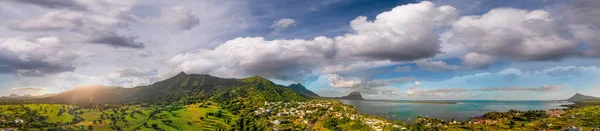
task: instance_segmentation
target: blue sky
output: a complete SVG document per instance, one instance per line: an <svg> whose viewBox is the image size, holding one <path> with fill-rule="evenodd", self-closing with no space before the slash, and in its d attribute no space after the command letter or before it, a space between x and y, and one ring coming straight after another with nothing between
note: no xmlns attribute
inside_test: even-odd
<svg viewBox="0 0 600 131"><path fill-rule="evenodd" d="M147 0L143 1L128 0L122 1L86 1L80 0L42 2L9 0L0 2L0 16L7 20L0 22L0 78L0 95L55 93L90 84L130 87L145 85L168 78L181 71L188 73L207 74L221 77L238 78L259 75L283 85L301 83L321 96L341 96L357 90L370 99L479 99L512 100L564 99L578 92L590 95L598 95L589 92L600 92L599 82L600 33L599 2L588 0L563 1L557 0L465 0L459 1L449 0L417 1L407 0L321 0L293 1L289 0L209 1L178 0L170 1Z"/></svg>

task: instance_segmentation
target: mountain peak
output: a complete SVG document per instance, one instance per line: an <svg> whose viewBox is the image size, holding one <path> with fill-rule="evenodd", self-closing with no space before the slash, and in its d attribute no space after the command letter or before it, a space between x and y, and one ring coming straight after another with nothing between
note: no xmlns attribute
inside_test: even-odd
<svg viewBox="0 0 600 131"><path fill-rule="evenodd" d="M246 78L242 79L247 82L254 83L268 83L275 84L273 83L269 80L260 76L256 75L253 76L248 78Z"/></svg>
<svg viewBox="0 0 600 131"><path fill-rule="evenodd" d="M175 76L184 76L188 75L184 72L182 71Z"/></svg>
<svg viewBox="0 0 600 131"><path fill-rule="evenodd" d="M311 91L307 89L302 84L298 83L293 83L295 84L291 84L288 86L286 87L291 89L292 89L292 90L300 93L307 96L314 97L318 97L318 95Z"/></svg>
<svg viewBox="0 0 600 131"><path fill-rule="evenodd" d="M355 100L364 100L366 99L362 98L362 96L360 92L354 91L349 94L350 95L340 97L340 99Z"/></svg>
<svg viewBox="0 0 600 131"><path fill-rule="evenodd" d="M291 84L287 87L300 87L305 88L302 84L298 83L293 83L295 84Z"/></svg>
<svg viewBox="0 0 600 131"><path fill-rule="evenodd" d="M600 99L600 98L595 97L591 96L587 96L579 93L576 93L576 94L571 97L572 98L567 99L567 101L578 101L585 100L596 99Z"/></svg>

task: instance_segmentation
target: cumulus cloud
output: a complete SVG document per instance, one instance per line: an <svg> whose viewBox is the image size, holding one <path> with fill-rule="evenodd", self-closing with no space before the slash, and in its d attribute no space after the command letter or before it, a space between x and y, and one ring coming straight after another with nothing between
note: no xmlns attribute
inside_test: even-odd
<svg viewBox="0 0 600 131"><path fill-rule="evenodd" d="M316 74L324 72L333 73L362 65L375 66L400 61L408 61L431 57L439 52L439 41L434 29L450 25L456 19L456 9L449 6L436 7L433 3L426 1L420 3L404 5L396 7L390 11L381 13L373 21L369 21L363 16L358 17L350 22L353 32L340 36L329 38L320 36L310 40L297 39L289 40L265 40L261 37L249 38L238 38L228 41L212 50L202 50L178 55L170 59L168 63L183 71L194 73L208 73L219 76L232 76L232 74L251 75L259 75L271 78L286 80L294 79L309 74ZM282 24L274 24L279 27L283 27L286 22Z"/></svg>
<svg viewBox="0 0 600 131"><path fill-rule="evenodd" d="M367 18L363 16L358 17L350 22L350 24L355 33L347 34L342 36L334 37L340 49L339 55L349 57L360 57L370 59L380 59L396 61L407 61L431 57L440 52L440 48L438 36L433 30L450 24L454 21L457 14L455 8L448 6L444 6L436 7L432 2L425 1L415 4L409 4L396 7L389 11L379 14L374 21L367 21Z"/></svg>
<svg viewBox="0 0 600 131"><path fill-rule="evenodd" d="M14 73L20 76L43 76L47 74L52 74L70 71L73 71L79 63L78 58L82 57L83 53L82 53L68 49L65 45L61 44L59 38L48 36L50 37L38 37L36 38L20 37L0 38L0 73Z"/></svg>
<svg viewBox="0 0 600 131"><path fill-rule="evenodd" d="M491 58L495 58L522 61L553 60L560 59L575 53L575 49L577 44L561 33L565 31L548 12L541 10L535 10L531 11L509 8L497 8L479 16L465 16L460 18L457 22L453 24L452 29L454 35L451 39L451 42L465 45L472 53L467 54L464 58L467 64L472 66L481 67L487 66ZM480 55L481 57L473 58Z"/></svg>
<svg viewBox="0 0 600 131"><path fill-rule="evenodd" d="M11 90L15 90L26 91L38 91L45 90L45 88L37 87L14 87L12 88L11 89Z"/></svg>
<svg viewBox="0 0 600 131"><path fill-rule="evenodd" d="M321 64L330 52L334 52L333 40L325 37L317 37L312 40L279 40L267 41L260 37L258 38L238 38L228 41L212 50L199 50L198 52L181 54L173 57L167 62L174 65L180 70L191 73L206 73L219 76L234 77L257 75L270 78L276 78L286 80L298 80L302 75L311 74L314 67Z"/></svg>
<svg viewBox="0 0 600 131"><path fill-rule="evenodd" d="M199 17L192 14L191 10L187 8L184 6L178 5L180 6L166 7L162 8L160 12L161 13L160 17L160 21L165 24L168 24L173 26L178 30L190 30L192 29L200 24L200 19Z"/></svg>
<svg viewBox="0 0 600 131"><path fill-rule="evenodd" d="M76 10L72 8L60 9L51 10L30 20L18 21L14 21L12 25L9 26L9 29L21 31L56 31L69 33L71 37L66 37L63 39L68 39L73 42L82 43L105 44L115 47L138 48L143 48L144 44L138 41L136 36L132 34L122 33L128 30L129 22L134 20L135 18L128 13L135 2L136 1L126 0L124 1L72 1L72 5L81 5L79 6L85 10ZM52 3L58 3L55 1L46 1L44 2L26 2L29 3L34 3L39 6L51 6ZM66 1L62 3L71 3Z"/></svg>
<svg viewBox="0 0 600 131"><path fill-rule="evenodd" d="M441 61L434 61L422 60L419 60L415 61L416 65L422 68L426 69L430 71L453 71L460 70L461 68L460 66L454 65L450 65L445 62Z"/></svg>

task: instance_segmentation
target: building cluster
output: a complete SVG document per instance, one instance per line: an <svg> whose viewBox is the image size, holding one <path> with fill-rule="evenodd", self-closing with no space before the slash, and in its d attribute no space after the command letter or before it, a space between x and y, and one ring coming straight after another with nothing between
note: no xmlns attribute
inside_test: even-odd
<svg viewBox="0 0 600 131"><path fill-rule="evenodd" d="M379 131L383 130L384 126L388 126L396 128L405 129L407 128L399 125L395 125L386 121L374 118L368 118L362 115L360 115L356 109L342 103L343 102L328 100L310 100L312 101L300 102L265 102L263 106L258 108L253 112L257 115L266 116L274 127L278 126L278 125L287 123L302 124L309 126L310 124L314 124L320 117L326 116L334 118L342 119L347 118L351 120L355 120L363 122L374 130Z"/></svg>

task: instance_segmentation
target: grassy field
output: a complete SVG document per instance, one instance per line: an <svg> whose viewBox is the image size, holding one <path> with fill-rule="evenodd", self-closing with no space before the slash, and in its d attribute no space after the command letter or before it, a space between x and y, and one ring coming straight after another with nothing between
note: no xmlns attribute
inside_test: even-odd
<svg viewBox="0 0 600 131"><path fill-rule="evenodd" d="M155 119L149 119L147 122L148 125L156 124L160 129L167 130L174 130L172 131L181 130L199 130L197 129L206 130L229 129L233 123L237 118L237 116L233 115L227 111L223 110L219 109L213 102L212 104L201 108L199 104L194 104L185 106L181 109L169 112L170 111L162 111L156 115L158 117ZM212 112L216 112L219 110L223 111L223 116L219 118L212 116L207 115L207 113ZM154 130L151 126L141 126L140 129L145 130ZM229 121L229 124L226 122Z"/></svg>
<svg viewBox="0 0 600 131"><path fill-rule="evenodd" d="M215 103L211 102L206 103L192 104L176 108L166 107L159 108L151 107L142 107L137 105L129 106L120 106L113 108L79 108L73 105L53 104L36 104L14 105L0 105L0 116L13 116L17 118L25 116L24 111L25 107L38 112L39 116L43 116L47 117L46 122L51 123L61 122L62 123L70 123L77 115L84 120L71 125L70 128L78 130L81 126L85 131L91 129L100 131L109 130L155 130L157 129L169 131L188 130L206 130L229 129L238 117L225 110L220 109ZM207 114L219 112L220 111L222 115L219 117ZM64 112L58 115L61 109ZM67 112L72 109L72 113ZM151 126L156 123L156 127Z"/></svg>

